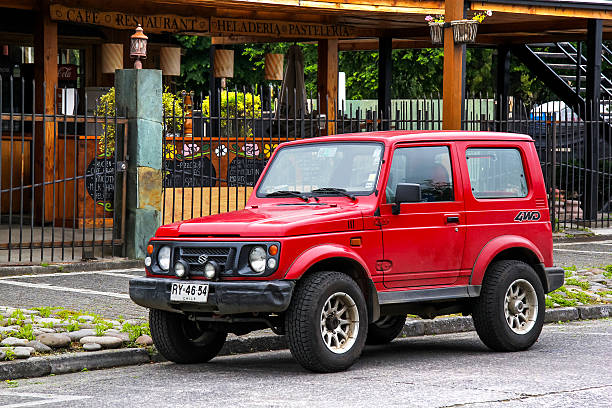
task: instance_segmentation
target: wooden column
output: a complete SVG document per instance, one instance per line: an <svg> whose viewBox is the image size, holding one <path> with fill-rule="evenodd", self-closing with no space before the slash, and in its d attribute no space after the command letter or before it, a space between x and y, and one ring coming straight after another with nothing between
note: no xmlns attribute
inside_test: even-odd
<svg viewBox="0 0 612 408"><path fill-rule="evenodd" d="M391 93L392 71L392 37L380 37L379 42L378 91L378 109L380 116L382 126L381 127L382 130L390 130L391 110Z"/></svg>
<svg viewBox="0 0 612 408"><path fill-rule="evenodd" d="M598 205L599 167L600 108L601 86L602 52L602 20L589 20L587 26L587 64L586 87L586 118L587 124L586 128L585 151L586 173L584 215L584 219L596 219L597 215Z"/></svg>
<svg viewBox="0 0 612 408"><path fill-rule="evenodd" d="M318 90L320 102L318 109L321 114L327 114L327 120L326 127L322 134L330 135L335 134L335 123L331 122L336 119L338 90L338 39L331 40L322 40L318 41Z"/></svg>
<svg viewBox="0 0 612 408"><path fill-rule="evenodd" d="M502 122L506 122L508 118L510 77L509 71L510 69L510 49L505 46L498 47L497 70L497 85L496 89L497 93L496 116L497 121L497 131L507 131L507 124Z"/></svg>
<svg viewBox="0 0 612 408"><path fill-rule="evenodd" d="M443 77L443 130L460 130L463 113L464 99L464 81L465 59L465 45L454 44L452 28L444 28L444 54ZM463 19L464 15L464 0L445 0L445 21L449 23L452 21Z"/></svg>
<svg viewBox="0 0 612 408"><path fill-rule="evenodd" d="M55 91L58 81L58 64L57 23L50 21L48 3L41 7L41 11L36 16L34 39L35 64L36 101L35 106L37 114L45 113L49 115L54 115ZM34 134L33 148L34 154L33 156L35 183L49 182L53 180L54 158L55 126L53 121L37 122ZM49 185L44 188L38 188L35 192L35 212L37 220L47 222L52 221L54 216L53 211L53 187Z"/></svg>

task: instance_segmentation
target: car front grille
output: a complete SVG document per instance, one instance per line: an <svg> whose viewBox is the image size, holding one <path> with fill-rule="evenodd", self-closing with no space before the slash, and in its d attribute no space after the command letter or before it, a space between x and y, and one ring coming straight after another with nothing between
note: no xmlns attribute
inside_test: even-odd
<svg viewBox="0 0 612 408"><path fill-rule="evenodd" d="M219 265L221 273L231 270L235 256L235 248L227 247L176 247L174 253L174 261L182 260L188 264L190 268L190 274L193 276L203 276L204 268L204 264L208 261L213 261ZM204 255L203 262L200 262L200 257Z"/></svg>

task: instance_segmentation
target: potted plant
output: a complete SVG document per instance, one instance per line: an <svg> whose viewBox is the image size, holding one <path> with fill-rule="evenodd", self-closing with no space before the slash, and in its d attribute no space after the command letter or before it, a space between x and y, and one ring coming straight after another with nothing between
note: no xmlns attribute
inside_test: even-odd
<svg viewBox="0 0 612 408"><path fill-rule="evenodd" d="M489 10L475 13L471 19L466 19L451 21L450 24L453 30L453 38L455 43L458 44L474 43L476 38L478 24L483 22L485 18L492 15L492 11ZM438 15L434 17L429 15L425 18L429 25L432 43L438 45L443 44L443 30L445 22L445 15Z"/></svg>
<svg viewBox="0 0 612 408"><path fill-rule="evenodd" d="M430 29L430 33L431 39L433 45L443 45L444 39L444 15L431 16L429 14L425 19L428 23Z"/></svg>

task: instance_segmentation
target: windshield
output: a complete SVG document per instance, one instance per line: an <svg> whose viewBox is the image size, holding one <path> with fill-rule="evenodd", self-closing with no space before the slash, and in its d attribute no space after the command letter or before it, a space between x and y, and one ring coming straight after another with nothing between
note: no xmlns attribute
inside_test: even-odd
<svg viewBox="0 0 612 408"><path fill-rule="evenodd" d="M328 143L315 143L285 147L278 151L264 176L257 192L257 197L263 197L278 192L309 193L317 194L342 195L332 189L337 189L355 195L368 195L373 192L377 182L381 164L383 149L382 144L374 142L330 142Z"/></svg>

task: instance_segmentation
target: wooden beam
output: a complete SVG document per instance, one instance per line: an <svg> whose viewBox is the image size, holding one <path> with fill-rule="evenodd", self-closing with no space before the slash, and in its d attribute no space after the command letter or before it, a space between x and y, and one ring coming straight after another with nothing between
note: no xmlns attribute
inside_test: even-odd
<svg viewBox="0 0 612 408"><path fill-rule="evenodd" d="M57 23L50 20L48 2L46 7L41 7L41 11L36 14L35 31L34 39L36 98L35 105L36 113L55 114L55 92L58 81L58 73L57 60L58 56ZM35 182L39 183L52 181L54 177L55 128L55 124L51 122L36 123L33 138L33 147L34 153L33 158ZM49 222L53 220L53 193L52 186L35 190L35 215L38 220Z"/></svg>
<svg viewBox="0 0 612 408"><path fill-rule="evenodd" d="M460 130L463 112L464 94L465 45L459 45L454 43L452 28L445 28L444 37L443 89L443 130ZM464 18L464 0L446 0L445 21L459 20Z"/></svg>
<svg viewBox="0 0 612 408"><path fill-rule="evenodd" d="M318 40L318 89L320 106L318 108L320 114L325 114L327 119L325 128L322 132L327 135L335 134L335 123L331 122L336 119L338 88L337 90L338 80L338 39Z"/></svg>
<svg viewBox="0 0 612 408"><path fill-rule="evenodd" d="M604 10L581 9L577 8L561 7L548 7L525 5L516 5L496 3L486 1L472 1L471 6L471 10L478 11L483 11L490 10L494 12L502 12L507 13L565 17L592 19L601 19L612 20L612 11Z"/></svg>

